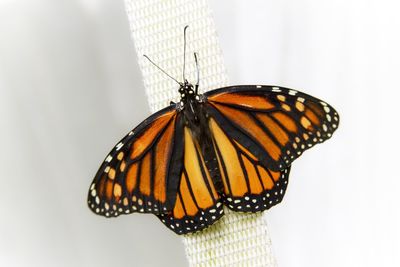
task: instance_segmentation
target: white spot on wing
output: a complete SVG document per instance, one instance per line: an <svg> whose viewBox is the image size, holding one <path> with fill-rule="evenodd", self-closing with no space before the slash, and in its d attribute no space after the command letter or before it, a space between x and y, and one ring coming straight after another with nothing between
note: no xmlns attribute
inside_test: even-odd
<svg viewBox="0 0 400 267"><path fill-rule="evenodd" d="M123 145L123 143L121 142L116 145L116 149L117 151L120 150Z"/></svg>
<svg viewBox="0 0 400 267"><path fill-rule="evenodd" d="M112 156L108 155L105 160L106 162L110 162L112 160Z"/></svg>
<svg viewBox="0 0 400 267"><path fill-rule="evenodd" d="M328 113L326 116L326 117L329 123L330 121L331 123L331 117Z"/></svg>
<svg viewBox="0 0 400 267"><path fill-rule="evenodd" d="M298 101L302 103L304 103L305 99L301 97L298 97L297 100Z"/></svg>

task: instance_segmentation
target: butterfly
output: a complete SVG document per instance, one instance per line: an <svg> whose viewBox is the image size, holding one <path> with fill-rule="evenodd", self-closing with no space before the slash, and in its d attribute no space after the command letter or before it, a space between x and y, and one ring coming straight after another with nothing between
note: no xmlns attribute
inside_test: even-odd
<svg viewBox="0 0 400 267"><path fill-rule="evenodd" d="M184 234L196 232L213 224L224 215L223 205L237 212L262 212L281 202L286 191L291 164L297 158L306 150L330 138L339 125L339 116L333 107L321 100L296 90L275 86L253 85L230 86L198 94L199 82L194 85L185 80L179 83L180 101L161 110L152 115L127 134L111 151L106 157L90 186L88 197L89 208L98 215L113 217L136 212L154 214L169 228L177 234Z"/></svg>

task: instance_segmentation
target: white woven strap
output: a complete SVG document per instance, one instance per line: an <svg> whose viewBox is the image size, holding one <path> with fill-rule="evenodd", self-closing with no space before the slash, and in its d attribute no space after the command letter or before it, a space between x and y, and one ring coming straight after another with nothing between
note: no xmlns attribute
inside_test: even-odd
<svg viewBox="0 0 400 267"><path fill-rule="evenodd" d="M196 74L193 55L193 51L199 53L200 75L200 91L205 91L227 85L228 80L216 34L216 30L209 6L206 0L125 0L126 6L140 67L142 71L149 103L152 111L154 112L168 105L170 101L179 99L178 86L175 82L167 77L145 59L142 54L147 55L162 68L178 80L182 82L183 50L183 29L185 25L190 25L187 34L187 58L186 75L189 81L195 81ZM188 259L191 266L276 266L266 223L261 214L242 214L231 212L225 208L226 213L221 220L209 228L201 232L184 236L183 241L185 245Z"/></svg>

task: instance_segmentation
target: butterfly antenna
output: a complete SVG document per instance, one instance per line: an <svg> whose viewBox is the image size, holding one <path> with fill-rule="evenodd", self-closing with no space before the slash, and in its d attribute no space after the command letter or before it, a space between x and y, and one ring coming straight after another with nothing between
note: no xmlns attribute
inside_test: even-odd
<svg viewBox="0 0 400 267"><path fill-rule="evenodd" d="M195 51L194 55L195 61L197 72L197 81L195 87L195 93L197 96L199 85L199 67L197 54Z"/></svg>
<svg viewBox="0 0 400 267"><path fill-rule="evenodd" d="M176 82L180 85L182 84L174 78L165 71L151 60L147 55L143 55L146 59L156 67L162 72L170 78Z"/></svg>
<svg viewBox="0 0 400 267"><path fill-rule="evenodd" d="M185 76L185 71L186 55L186 31L189 26L187 24L184 28L184 45L183 60L183 82L185 82L186 81Z"/></svg>

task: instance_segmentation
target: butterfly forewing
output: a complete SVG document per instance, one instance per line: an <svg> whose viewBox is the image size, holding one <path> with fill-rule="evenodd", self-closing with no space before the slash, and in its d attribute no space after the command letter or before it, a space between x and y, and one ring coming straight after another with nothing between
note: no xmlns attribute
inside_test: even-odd
<svg viewBox="0 0 400 267"><path fill-rule="evenodd" d="M287 88L267 86L236 86L234 87L222 88L206 93L208 112L229 138L234 139L256 156L263 165L271 170L280 171L290 166L291 162L298 157L307 149L318 143L327 140L338 127L339 117L336 111L326 103L309 95Z"/></svg>
<svg viewBox="0 0 400 267"><path fill-rule="evenodd" d="M151 116L122 139L111 151L99 169L91 185L88 198L88 205L95 213L109 217L125 213L139 212L159 214L171 210L175 202L175 194L178 184L183 155L182 126L181 116L174 107L169 107Z"/></svg>

